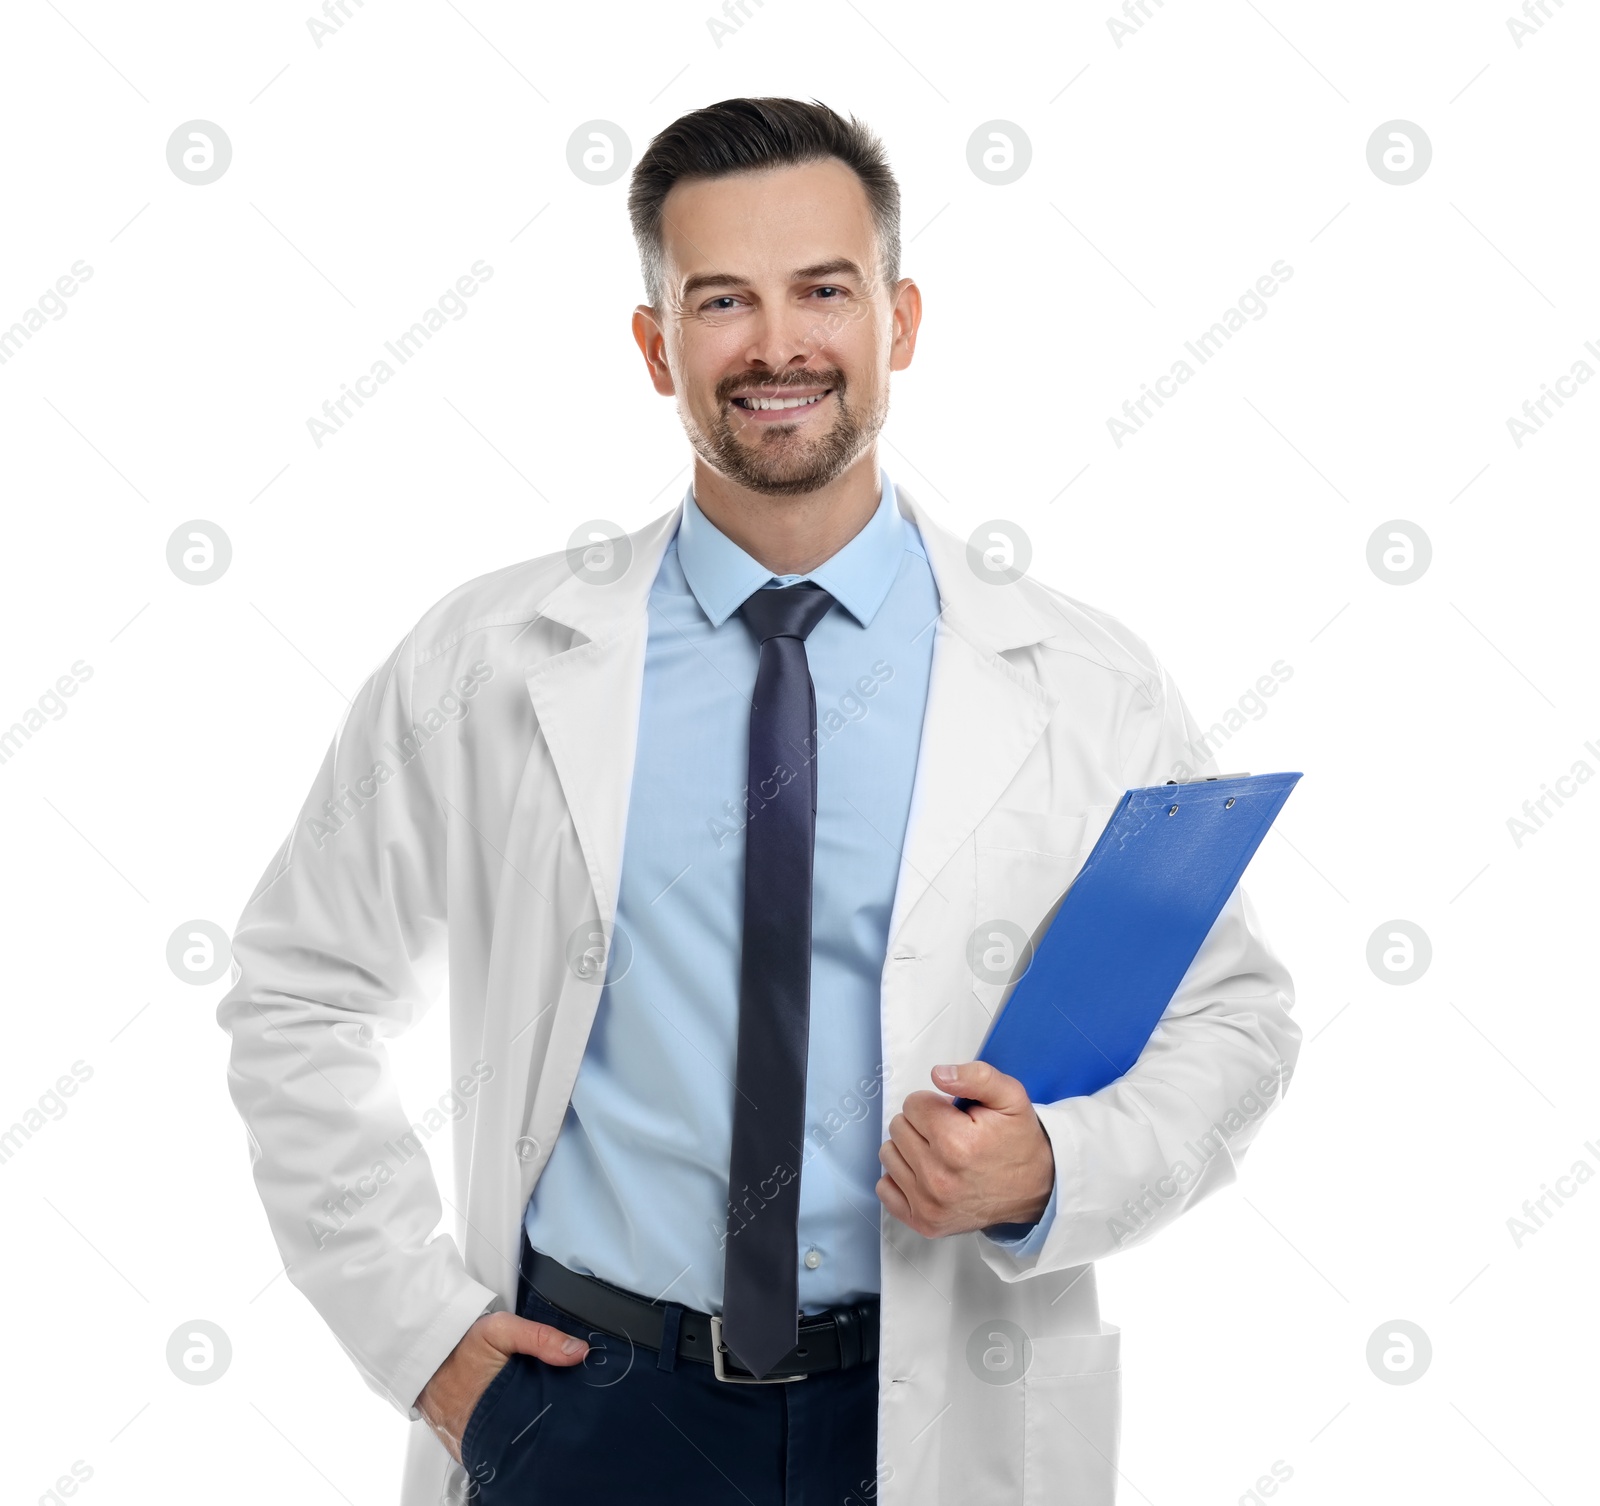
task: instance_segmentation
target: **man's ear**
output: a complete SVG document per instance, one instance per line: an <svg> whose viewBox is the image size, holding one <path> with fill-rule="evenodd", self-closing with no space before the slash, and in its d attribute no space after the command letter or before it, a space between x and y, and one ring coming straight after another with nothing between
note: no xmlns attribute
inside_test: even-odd
<svg viewBox="0 0 1600 1506"><path fill-rule="evenodd" d="M675 394L675 387L667 360L665 335L653 308L648 305L638 305L632 317L632 332L646 363L653 386L659 395L670 396Z"/></svg>
<svg viewBox="0 0 1600 1506"><path fill-rule="evenodd" d="M922 313L922 305L920 291L912 279L904 278L897 283L892 310L892 335L890 367L892 371L905 369L911 364Z"/></svg>

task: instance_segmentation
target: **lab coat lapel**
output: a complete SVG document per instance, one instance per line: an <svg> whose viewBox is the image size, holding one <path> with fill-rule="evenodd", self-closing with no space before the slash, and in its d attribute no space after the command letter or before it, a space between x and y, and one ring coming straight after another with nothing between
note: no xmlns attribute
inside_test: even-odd
<svg viewBox="0 0 1600 1506"><path fill-rule="evenodd" d="M938 589L940 606L913 797L890 927L891 950L903 924L930 890L939 899L938 875L1007 788L1042 735L1059 699L1001 657L1001 651L1031 645L1050 635L1054 624L1027 600L1021 583L997 585L981 579L968 564L967 545L934 522L902 487L897 493L902 512L917 523Z"/></svg>
<svg viewBox="0 0 1600 1506"><path fill-rule="evenodd" d="M663 554L675 533L681 512L677 508L627 538L633 555L623 578L606 586L571 577L539 605L538 615L575 630L574 644L526 669L525 685L539 728L524 761L506 837L488 975L486 1033L499 1062L504 1060L504 1122L520 1147L518 1159L505 1158L501 1194L508 1208L521 1209L549 1156L599 1000L600 989L563 960L551 970L550 952L564 950L579 927L592 925L608 938L613 924L634 758L648 625L648 596ZM549 827L552 801L565 806L575 831L584 869L553 875L556 887L540 889L522 869L540 831ZM479 1251L485 1269L514 1269L515 1243ZM485 1093L486 1103L499 1099L499 1075ZM555 998L538 980L558 978Z"/></svg>
<svg viewBox="0 0 1600 1506"><path fill-rule="evenodd" d="M538 722L524 756L505 834L476 832L500 853L501 865L485 986L484 1051L496 1070L480 1090L474 1160L482 1146L516 1148L516 1154L489 1154L473 1172L473 1209L462 1235L470 1267L508 1296L516 1291L519 1218L552 1148L599 999L599 988L568 965L562 953L573 933L587 921L608 935L614 919L648 629L648 596L663 554L677 530L677 509L626 538L630 564L618 580L603 585L573 574L529 610L529 624L551 620L574 631L573 643L558 653L536 657L524 673L525 688ZM582 860L529 870L543 834L558 826L563 804L573 824ZM460 815L471 821L472 791L462 790Z"/></svg>
<svg viewBox="0 0 1600 1506"><path fill-rule="evenodd" d="M575 575L547 601L543 615L576 629L583 641L529 668L525 683L585 857L594 900L591 912L608 932L614 920L637 736L648 625L648 597L662 557L677 530L682 506L628 537L631 563L619 581L597 585Z"/></svg>

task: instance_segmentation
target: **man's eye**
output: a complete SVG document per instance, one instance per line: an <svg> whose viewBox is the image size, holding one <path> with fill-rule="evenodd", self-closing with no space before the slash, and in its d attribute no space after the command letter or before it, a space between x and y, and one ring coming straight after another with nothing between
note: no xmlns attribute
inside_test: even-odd
<svg viewBox="0 0 1600 1506"><path fill-rule="evenodd" d="M835 294L840 296L844 296L845 290L831 285L813 290L818 293Z"/></svg>
<svg viewBox="0 0 1600 1506"><path fill-rule="evenodd" d="M706 307L713 311L724 311L738 301L731 295L721 295L709 301Z"/></svg>

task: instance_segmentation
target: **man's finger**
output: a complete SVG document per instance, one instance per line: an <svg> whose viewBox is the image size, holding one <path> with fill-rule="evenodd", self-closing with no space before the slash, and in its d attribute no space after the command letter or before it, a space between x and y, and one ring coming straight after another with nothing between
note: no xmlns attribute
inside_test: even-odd
<svg viewBox="0 0 1600 1506"><path fill-rule="evenodd" d="M942 1091L955 1097L971 1099L997 1110L1015 1112L1031 1106L1026 1089L1019 1080L999 1071L989 1063L975 1061L962 1064L935 1066L931 1072L932 1080Z"/></svg>
<svg viewBox="0 0 1600 1506"><path fill-rule="evenodd" d="M898 1220L909 1227L913 1216L911 1206L905 1195L892 1178L887 1175L879 1179L876 1185L877 1195L887 1211Z"/></svg>
<svg viewBox="0 0 1600 1506"><path fill-rule="evenodd" d="M902 1113L912 1127L927 1140L932 1141L941 1130L941 1120L948 1120L952 1112L951 1099L943 1094L919 1089L908 1094L902 1105Z"/></svg>
<svg viewBox="0 0 1600 1506"><path fill-rule="evenodd" d="M891 1122L889 1143L898 1154L911 1175L921 1181L920 1170L939 1158L935 1147L904 1119L897 1116L896 1120Z"/></svg>
<svg viewBox="0 0 1600 1506"><path fill-rule="evenodd" d="M918 1179L913 1168L896 1144L891 1139L880 1148L879 1159L886 1173L903 1189L911 1189L915 1187Z"/></svg>
<svg viewBox="0 0 1600 1506"><path fill-rule="evenodd" d="M897 1114L891 1119L889 1127L890 1138L910 1157L918 1157L926 1151L930 1139L912 1121L909 1114L902 1112Z"/></svg>
<svg viewBox="0 0 1600 1506"><path fill-rule="evenodd" d="M568 1366L582 1362L589 1350L586 1341L567 1334L554 1326L506 1313L493 1315L486 1337L504 1352L526 1354L555 1365Z"/></svg>

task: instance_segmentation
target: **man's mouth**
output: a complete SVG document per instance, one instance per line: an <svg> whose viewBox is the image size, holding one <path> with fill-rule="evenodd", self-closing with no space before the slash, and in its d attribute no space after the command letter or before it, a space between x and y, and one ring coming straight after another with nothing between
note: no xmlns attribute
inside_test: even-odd
<svg viewBox="0 0 1600 1506"><path fill-rule="evenodd" d="M730 401L736 406L748 412L783 412L803 409L816 405L834 389L828 388L812 393L800 395L770 396L748 394L734 396Z"/></svg>

